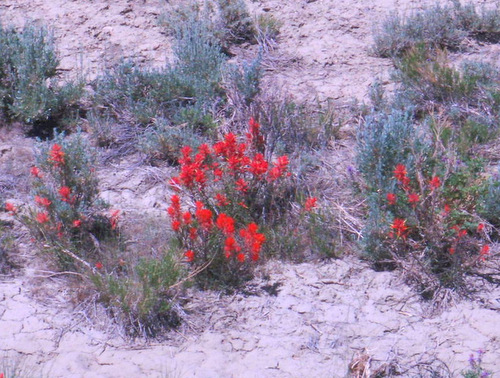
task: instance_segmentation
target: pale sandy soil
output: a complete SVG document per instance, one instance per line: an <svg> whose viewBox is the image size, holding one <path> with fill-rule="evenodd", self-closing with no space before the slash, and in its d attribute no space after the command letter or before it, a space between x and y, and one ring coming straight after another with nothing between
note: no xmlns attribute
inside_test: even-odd
<svg viewBox="0 0 500 378"><path fill-rule="evenodd" d="M270 296L261 290L259 296L220 296L215 293L194 293L187 307L190 313L184 326L161 343L130 342L120 337L120 332L97 308L92 312L82 304L74 306L67 278L42 271L29 247L22 245L21 252L26 268L14 277L0 276L0 349L10 361L16 360L47 377L124 377L128 376L207 377L344 377L352 357L364 354L371 357L372 371L385 363L397 361L404 376L429 376L427 368L447 367L457 376L466 366L470 353L480 349L485 350L484 366L500 375L500 290L489 287L480 291L474 301L460 301L443 312L431 314L430 310L395 273L376 273L353 257L326 263L292 265L273 261L262 269L271 276L271 282L282 283L278 296ZM431 1L392 0L304 1L261 0L248 3L253 13L269 12L283 22L281 39L271 58L267 60L267 79L285 85L298 99L329 98L348 103L352 98L363 99L376 77L387 80L390 62L370 55L373 26L391 11L409 12ZM161 66L169 59L169 41L156 24L164 1L100 0L1 0L0 21L20 25L28 19L52 26L57 39L64 72L71 76L81 69L90 77L117 62L121 56L133 57L146 64ZM131 214L153 208L163 211L165 207L165 191L157 172L150 168L122 170L120 165L101 170L103 197ZM32 159L31 142L3 128L0 143L0 165L5 175L22 182ZM476 46L467 53L473 57L499 57L498 46Z"/></svg>

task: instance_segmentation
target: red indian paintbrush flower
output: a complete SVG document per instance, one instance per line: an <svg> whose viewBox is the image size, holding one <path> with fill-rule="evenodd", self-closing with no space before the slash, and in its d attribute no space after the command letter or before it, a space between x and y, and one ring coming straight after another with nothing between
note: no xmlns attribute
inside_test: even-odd
<svg viewBox="0 0 500 378"><path fill-rule="evenodd" d="M44 212L40 213L38 213L36 218L39 223L42 224L49 222L49 218L48 213Z"/></svg>
<svg viewBox="0 0 500 378"><path fill-rule="evenodd" d="M35 202L41 206L49 208L48 207L53 203L48 199L43 197L37 196L35 196Z"/></svg>
<svg viewBox="0 0 500 378"><path fill-rule="evenodd" d="M310 197L306 199L304 206L305 211L312 211L313 208L317 207L317 198L315 197Z"/></svg>
<svg viewBox="0 0 500 378"><path fill-rule="evenodd" d="M410 193L408 196L408 201L414 208L418 202L419 202L420 198L418 194L414 193Z"/></svg>
<svg viewBox="0 0 500 378"><path fill-rule="evenodd" d="M391 226L392 229L395 230L397 237L401 237L405 238L408 227L406 224L406 220L399 218L395 218Z"/></svg>
<svg viewBox="0 0 500 378"><path fill-rule="evenodd" d="M33 177L41 178L42 176L42 175L38 167L34 166L32 167L31 167L30 171L31 175L35 176Z"/></svg>
<svg viewBox="0 0 500 378"><path fill-rule="evenodd" d="M56 143L57 144L54 144L49 152L49 161L53 163L56 167L62 165L64 165L65 161L64 156L65 158L65 154L60 145Z"/></svg>
<svg viewBox="0 0 500 378"><path fill-rule="evenodd" d="M386 197L387 200L389 205L395 205L397 200L397 196L393 193L388 193Z"/></svg>
<svg viewBox="0 0 500 378"><path fill-rule="evenodd" d="M221 213L218 217L216 221L216 225L224 234L229 236L230 235L234 234L235 230L235 220L231 217L224 213Z"/></svg>
<svg viewBox="0 0 500 378"><path fill-rule="evenodd" d="M186 258L188 262L190 262L194 261L195 255L194 251L190 250L187 250L184 255L185 255Z"/></svg>
<svg viewBox="0 0 500 378"><path fill-rule="evenodd" d="M70 200L71 190L72 189L67 186L64 186L60 188L59 191L58 191L62 198L62 201L68 202Z"/></svg>
<svg viewBox="0 0 500 378"><path fill-rule="evenodd" d="M394 176L398 181L403 182L403 181L407 174L407 171L405 165L401 164L397 164L395 169L394 172Z"/></svg>
<svg viewBox="0 0 500 378"><path fill-rule="evenodd" d="M430 185L432 190L434 190L440 187L441 185L441 181L439 177L438 176L434 176L430 181Z"/></svg>
<svg viewBox="0 0 500 378"><path fill-rule="evenodd" d="M11 213L12 214L16 213L17 209L12 203L6 202L5 205L5 209L6 211Z"/></svg>

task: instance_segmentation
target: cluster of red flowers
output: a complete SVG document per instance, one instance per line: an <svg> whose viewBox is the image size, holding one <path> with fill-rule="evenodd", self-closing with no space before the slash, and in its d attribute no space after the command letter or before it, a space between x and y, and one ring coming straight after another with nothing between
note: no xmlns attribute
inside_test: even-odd
<svg viewBox="0 0 500 378"><path fill-rule="evenodd" d="M394 237L401 238L405 239L407 236L408 227L406 224L406 220L399 218L395 218L392 223L391 226L392 231L389 234L390 237Z"/></svg>
<svg viewBox="0 0 500 378"><path fill-rule="evenodd" d="M65 152L61 149L63 148L59 144L55 143L52 147L49 152L49 160L54 166L58 167L65 164Z"/></svg>
<svg viewBox="0 0 500 378"><path fill-rule="evenodd" d="M203 242L203 238L210 234L215 235L219 230L224 241L224 252L227 259L231 258L235 254L236 259L243 263L246 259L245 250L249 255L254 262L258 260L262 246L266 239L264 234L258 232L258 227L256 223L251 223L245 228L240 229L238 233L236 233L235 219L225 213L221 212L213 223L213 212L205 207L202 202L197 201L194 216L196 223L193 222L193 215L189 212L182 212L180 202L180 197L172 194L171 203L167 210L171 219L172 229L182 237L186 235L185 244L191 247L185 252L185 256L188 262L194 261L195 255L196 245ZM241 237L241 242L237 242L237 236Z"/></svg>
<svg viewBox="0 0 500 378"><path fill-rule="evenodd" d="M237 190L243 193L247 193L251 180L265 180L272 182L289 175L288 169L289 161L287 156L280 156L271 166L262 153L256 151L263 150L264 140L260 132L260 125L252 118L250 122L250 132L246 134L248 143L239 143L235 134L231 133L226 134L223 140L216 143L211 147L206 144L199 145L197 153L193 155L192 147L186 146L181 149L180 168L180 174L172 179L173 184L184 187L190 190L196 187L200 190L203 190L208 180L216 182L225 177L232 177Z"/></svg>
<svg viewBox="0 0 500 378"><path fill-rule="evenodd" d="M256 185L267 185L290 175L288 171L289 160L287 156L279 156L274 164L266 160L263 154L265 150L265 141L260 131L260 124L251 117L245 142L240 142L234 133L227 133L222 140L210 146L206 144L199 146L197 152L188 146L181 148L180 174L172 179L173 187L178 191L186 189L195 204L195 208L190 211L181 211L181 199L177 193L171 197L171 204L167 209L171 222L172 229L176 232L186 249L185 256L189 262L194 261L198 251L203 250L203 245L210 237L219 239L221 248L227 259L234 258L240 262L245 262L247 258L257 261L265 238L264 234L258 232L257 223L251 223L241 228L237 225L239 217L232 216L231 211L241 211L249 208ZM306 204L306 209L309 211L316 206L316 199L310 198Z"/></svg>
<svg viewBox="0 0 500 378"><path fill-rule="evenodd" d="M415 208L420 201L420 196L411 191L411 181L408 175L406 166L402 164L397 164L393 172L395 178L400 186L406 194L407 202L411 207ZM451 245L448 250L450 255L454 255L461 240L468 235L468 230L462 226L456 223L449 227L454 235L450 242ZM409 228L404 218L396 217L390 227L389 236L406 239L408 235ZM435 175L428 182L428 190L431 195L443 185L440 177ZM388 193L386 196L387 203L391 206L397 205L398 201L398 196L394 193ZM490 246L486 244L480 248L479 255L480 259L484 260L489 253ZM451 205L444 203L444 209L441 213L441 217L447 218L451 211ZM484 224L480 223L477 227L477 232L480 233L484 231Z"/></svg>

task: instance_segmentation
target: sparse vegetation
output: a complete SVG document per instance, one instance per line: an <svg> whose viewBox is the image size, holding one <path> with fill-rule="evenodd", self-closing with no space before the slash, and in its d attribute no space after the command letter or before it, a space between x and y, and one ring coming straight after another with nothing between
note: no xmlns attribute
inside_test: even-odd
<svg viewBox="0 0 500 378"><path fill-rule="evenodd" d="M483 7L480 12L472 2L462 5L458 0L454 0L452 5L442 5L438 3L430 8L415 12L408 17L404 17L396 13L390 15L383 23L380 30L374 37L375 41L374 50L375 54L381 57L387 57L400 56L411 49L419 45L423 45L430 49L441 49L458 50L467 37L483 41L498 42L500 34L500 13L499 8L489 8Z"/></svg>
<svg viewBox="0 0 500 378"><path fill-rule="evenodd" d="M68 82L62 85L58 79L57 68L59 64L54 45L53 36L48 29L28 24L21 30L0 26L0 44L2 51L2 56L0 60L0 104L3 116L10 120L18 120L32 126L34 134L43 134L47 132L46 128L61 127L73 117L78 110L78 103L83 92L83 83Z"/></svg>

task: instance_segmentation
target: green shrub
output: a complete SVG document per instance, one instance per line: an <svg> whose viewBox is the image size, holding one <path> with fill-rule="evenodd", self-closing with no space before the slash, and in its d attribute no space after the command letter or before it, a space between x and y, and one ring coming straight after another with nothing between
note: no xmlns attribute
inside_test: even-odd
<svg viewBox="0 0 500 378"><path fill-rule="evenodd" d="M254 23L255 25L255 37L260 47L265 51L272 50L275 46L283 23L271 15L267 14L262 14L257 16Z"/></svg>
<svg viewBox="0 0 500 378"><path fill-rule="evenodd" d="M39 144L37 155L37 165L30 168L33 179L32 189L36 206L21 214L21 219L29 228L35 237L51 250L63 268L83 269L92 268L93 264L100 261L100 248L96 248L96 244L105 239L113 237L116 224L114 217L109 218L103 213L107 206L99 197L98 184L95 168L96 164L96 153L89 147L82 134L78 133L69 137L56 133L53 142Z"/></svg>
<svg viewBox="0 0 500 378"><path fill-rule="evenodd" d="M400 86L397 90L395 107L415 107L420 117L425 117L427 113L438 112L449 119L449 127L442 139L443 144L453 141L461 154L467 155L473 146L489 141L497 134L500 117L499 109L500 89L498 77L493 67L489 64L473 62L465 62L457 69L450 66L447 60L446 53L441 51L431 52L423 46L418 46L404 54L402 58L395 60L397 69L394 77L400 82Z"/></svg>
<svg viewBox="0 0 500 378"><path fill-rule="evenodd" d="M484 161L469 159L463 163L457 156L456 147L451 141L443 145L443 137L448 127L447 120L436 117L429 121L419 122L411 114L393 111L389 116L377 112L367 118L358 133L358 166L364 180L364 193L367 198L368 209L363 242L365 251L377 268L403 268L409 279L417 285L424 297L435 298L443 287L459 291L465 289L464 276L488 255L489 247L485 242L484 224L477 212L477 204L485 185L482 173Z"/></svg>
<svg viewBox="0 0 500 378"><path fill-rule="evenodd" d="M431 48L447 48L451 50L457 49L467 34L460 26L455 18L453 8L448 6L442 6L437 4L430 8L413 14L405 18L395 13L391 14L383 23L380 31L374 37L375 40L374 51L377 56L384 57L399 56L413 47L419 44L423 44Z"/></svg>
<svg viewBox="0 0 500 378"><path fill-rule="evenodd" d="M182 126L171 126L167 120L161 118L156 121L154 125L148 128L140 139L140 150L148 156L151 161L167 161L173 165L177 163L179 152L184 145L189 145L195 148L202 144L203 138L195 133L190 125Z"/></svg>
<svg viewBox="0 0 500 378"><path fill-rule="evenodd" d="M47 29L28 24L19 32L11 28L0 27L0 46L2 53L0 60L0 98L3 112L7 118L22 121L42 130L47 123L53 128L58 126L78 108L78 102L83 93L83 83L67 83L61 86L57 79L57 67L59 63L56 53L52 35Z"/></svg>
<svg viewBox="0 0 500 378"><path fill-rule="evenodd" d="M232 133L225 135L224 139L210 146L206 144L200 145L196 153L188 146L183 147L179 175L172 179L174 189L178 193L171 196L171 205L168 210L172 227L177 237L177 248L183 251L194 272L196 282L203 288L217 287L229 290L239 286L252 277L254 266L268 250L267 246L268 230L273 239L273 247L286 245L287 249L294 244L294 255L304 254L301 249L323 247L319 241L321 228L327 225L320 213L313 214L312 210L316 205L316 198L309 199L304 206L307 213L295 214L292 210L299 191L294 185L292 174L288 171L289 161L286 155L271 160L264 157L263 153L266 149L266 142L260 131L260 124L251 118L245 142ZM320 241L328 243L332 238ZM286 242L291 239L300 243ZM282 251L274 251L277 255ZM273 233L276 229L280 234Z"/></svg>
<svg viewBox="0 0 500 378"><path fill-rule="evenodd" d="M437 4L430 8L415 13L406 18L396 14L391 14L383 23L381 29L375 36L374 53L381 57L401 56L405 52L418 45L422 44L431 49L436 48L454 50L459 49L463 41L467 37L485 41L496 42L500 41L500 11L498 7L492 8L483 7L480 14L473 3L462 5L458 0L454 0L452 5L441 6Z"/></svg>
<svg viewBox="0 0 500 378"><path fill-rule="evenodd" d="M221 31L223 43L226 47L232 43L252 42L254 40L255 32L253 21L249 13L244 0L217 0L217 2L219 13L219 27Z"/></svg>
<svg viewBox="0 0 500 378"><path fill-rule="evenodd" d="M154 338L161 336L161 332L178 326L181 320L177 303L175 299L182 270L176 255L167 250L162 252L157 256L135 259L128 262L122 259L120 264L111 264L107 266L103 266L97 274L92 275L92 280L99 293L100 299L108 308L118 322L125 327L126 333L131 336Z"/></svg>
<svg viewBox="0 0 500 378"><path fill-rule="evenodd" d="M479 208L480 214L490 223L496 228L500 228L500 177L498 173L497 173L488 179L484 192L481 195L479 203L480 207Z"/></svg>

